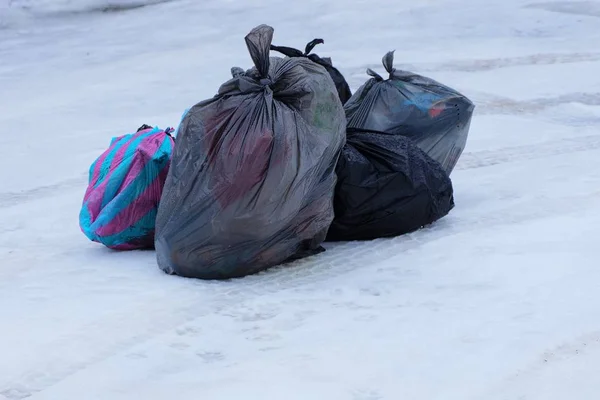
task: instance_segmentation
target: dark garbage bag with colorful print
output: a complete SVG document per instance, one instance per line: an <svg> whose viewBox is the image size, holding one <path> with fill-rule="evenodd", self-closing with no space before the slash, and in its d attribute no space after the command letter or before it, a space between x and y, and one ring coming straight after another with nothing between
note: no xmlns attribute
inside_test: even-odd
<svg viewBox="0 0 600 400"><path fill-rule="evenodd" d="M245 72L239 68L232 68L233 78L222 85L217 95L192 107L183 118L177 132L177 142L158 213L155 245L159 267L167 273L203 279L225 279L245 276L291 260L319 253L333 218L333 194L336 182L335 167L345 141L346 124L343 107L337 95L335 86L324 68L305 58L268 58L273 28L260 24L244 38L255 67Z"/></svg>
<svg viewBox="0 0 600 400"><path fill-rule="evenodd" d="M331 58L327 57L320 57L315 54L311 54L311 52L316 45L324 43L324 40L316 38L307 44L304 52L298 49L282 46L277 46L271 45L271 50L276 51L290 57L305 57L322 66L327 70L335 85L340 99L342 103L346 103L350 98L352 94L349 86L344 77L338 69L333 66Z"/></svg>
<svg viewBox="0 0 600 400"><path fill-rule="evenodd" d="M475 105L467 98L453 89L429 78L409 72L393 69L393 52L388 52L383 58L383 64L390 77L386 80L369 68L366 72L373 77L360 87L345 105L346 114L349 128L365 129L401 135L411 139L432 158L440 163L446 172L450 175L465 147Z"/></svg>
<svg viewBox="0 0 600 400"><path fill-rule="evenodd" d="M408 138L388 133L350 129L347 133L347 141L336 169L338 179L334 201L335 218L328 233L327 241L369 240L384 237L396 236L414 231L447 215L454 206L453 189L450 179L439 163L430 157Z"/></svg>

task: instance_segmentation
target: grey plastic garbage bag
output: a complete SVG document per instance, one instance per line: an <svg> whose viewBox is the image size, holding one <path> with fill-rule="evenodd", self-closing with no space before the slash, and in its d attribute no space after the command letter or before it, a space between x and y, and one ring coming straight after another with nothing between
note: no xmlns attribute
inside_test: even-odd
<svg viewBox="0 0 600 400"><path fill-rule="evenodd" d="M178 138L157 216L155 245L159 267L169 274L205 279L224 279L245 276L291 260L323 251L321 244L333 219L333 194L336 181L335 166L345 140L345 115L334 84L325 68L305 58L268 58L274 28L261 24L244 38L255 66L244 73L240 68L232 68L233 78L221 86L216 96L193 106L184 117L178 129Z"/></svg>
<svg viewBox="0 0 600 400"><path fill-rule="evenodd" d="M348 122L348 128L362 129L402 135L410 138L433 159L439 162L447 173L451 173L464 149L467 141L474 105L469 99L455 90L431 79L417 74L393 68L393 52L388 52L383 58L383 64L390 77L386 80L369 68L366 72L373 77L360 87L344 105Z"/></svg>

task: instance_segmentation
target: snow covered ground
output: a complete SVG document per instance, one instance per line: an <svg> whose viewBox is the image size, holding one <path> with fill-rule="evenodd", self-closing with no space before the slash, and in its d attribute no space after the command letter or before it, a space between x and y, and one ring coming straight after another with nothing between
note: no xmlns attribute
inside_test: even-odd
<svg viewBox="0 0 600 400"><path fill-rule="evenodd" d="M600 1L472 0L306 0L297 2L276 0L177 0L114 12L114 1L0 0L0 125L3 129L0 163L0 400L69 400L177 399L346 400L407 399L422 400L594 400L600 397L600 263L597 251L600 221ZM77 225L89 165L114 136L132 131L142 124L175 125L185 108L214 94L233 66L252 65L242 37L260 22L275 26L275 44L301 47L316 36L326 39L316 53L332 57L354 90L367 79L366 67L382 71L380 60L386 51L396 49L397 66L426 74L463 91L478 104L467 148L453 176L457 206L448 217L427 229L396 239L332 246L322 255L256 276L230 282L206 282L167 276L157 268L153 252L115 253L87 241Z"/></svg>

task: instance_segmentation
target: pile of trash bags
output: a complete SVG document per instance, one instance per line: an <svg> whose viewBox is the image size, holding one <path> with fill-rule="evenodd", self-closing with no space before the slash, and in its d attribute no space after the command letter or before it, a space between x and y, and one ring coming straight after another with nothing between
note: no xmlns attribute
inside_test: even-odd
<svg viewBox="0 0 600 400"><path fill-rule="evenodd" d="M200 102L185 111L176 131L143 126L136 134L117 137L92 166L79 222L87 237L114 249L156 248L158 266L168 274L204 279L228 279L253 274L277 265L323 252L324 241L368 240L407 234L436 221L448 214L455 205L450 175L465 147L474 106L470 100L453 89L425 77L393 68L393 51L383 57L383 66L390 76L386 79L369 69L370 78L353 95L347 82L331 60L310 53L323 39L311 40L304 50L272 45L274 28L261 24L244 37L253 65L248 71L238 67L231 68L231 78L219 87L214 97ZM285 57L272 57L270 51L280 52Z"/></svg>

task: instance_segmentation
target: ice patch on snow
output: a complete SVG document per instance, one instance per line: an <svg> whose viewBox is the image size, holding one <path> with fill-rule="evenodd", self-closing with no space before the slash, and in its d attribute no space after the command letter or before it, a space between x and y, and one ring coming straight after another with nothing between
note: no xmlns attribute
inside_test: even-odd
<svg viewBox="0 0 600 400"><path fill-rule="evenodd" d="M118 12L136 9L144 7L164 3L171 2L174 0L4 0L4 8L9 10L11 14L19 13L27 13L38 16L42 15L63 14L72 14L102 12ZM2 6L0 6L0 11L2 11Z"/></svg>
<svg viewBox="0 0 600 400"><path fill-rule="evenodd" d="M149 6L172 2L176 0L0 0L0 30L23 27L28 23L40 18L68 16L73 15L103 13L110 13L123 12L138 9Z"/></svg>
<svg viewBox="0 0 600 400"><path fill-rule="evenodd" d="M560 13L580 15L594 17L600 17L600 3L589 1L563 1L561 2L550 2L534 3L527 6L527 8L535 8L547 11Z"/></svg>

